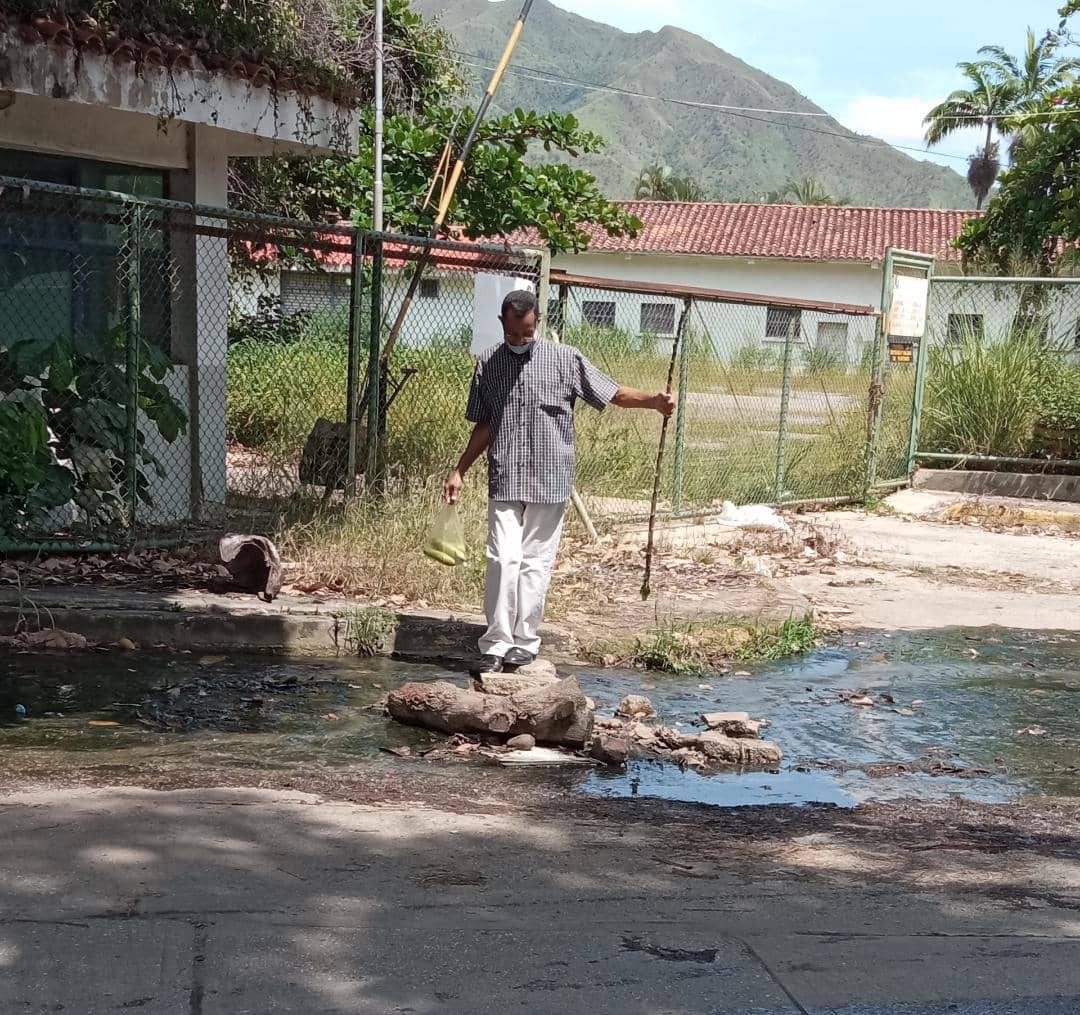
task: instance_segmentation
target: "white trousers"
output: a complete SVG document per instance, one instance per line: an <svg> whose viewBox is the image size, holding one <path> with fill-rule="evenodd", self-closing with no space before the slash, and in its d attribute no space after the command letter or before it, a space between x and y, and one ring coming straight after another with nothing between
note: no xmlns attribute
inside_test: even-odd
<svg viewBox="0 0 1080 1015"><path fill-rule="evenodd" d="M536 656L540 646L539 631L552 569L559 545L566 505L489 500L485 609L488 628L479 641L480 653L502 658L514 646Z"/></svg>

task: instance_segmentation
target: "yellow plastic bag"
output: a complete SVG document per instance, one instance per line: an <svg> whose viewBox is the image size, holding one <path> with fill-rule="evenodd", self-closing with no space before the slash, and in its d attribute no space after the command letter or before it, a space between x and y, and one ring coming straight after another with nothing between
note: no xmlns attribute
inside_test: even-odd
<svg viewBox="0 0 1080 1015"><path fill-rule="evenodd" d="M452 567L464 562L467 557L464 535L459 514L455 506L447 503L441 510L434 521L423 550L424 554L438 563Z"/></svg>

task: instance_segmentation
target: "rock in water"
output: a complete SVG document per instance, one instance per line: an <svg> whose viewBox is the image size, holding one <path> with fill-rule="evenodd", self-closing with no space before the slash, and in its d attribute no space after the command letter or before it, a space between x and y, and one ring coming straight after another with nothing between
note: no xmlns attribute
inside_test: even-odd
<svg viewBox="0 0 1080 1015"><path fill-rule="evenodd" d="M536 745L536 740L531 734L520 734L509 739L506 746L512 750L525 751L532 750Z"/></svg>
<svg viewBox="0 0 1080 1015"><path fill-rule="evenodd" d="M655 709L649 698L641 695L627 695L622 700L618 709L618 715L634 719L655 715Z"/></svg>
<svg viewBox="0 0 1080 1015"><path fill-rule="evenodd" d="M762 725L760 721L750 719L746 712L723 712L721 713L708 713L703 716L703 720L710 729L734 738L741 738L754 739L759 737Z"/></svg>
<svg viewBox="0 0 1080 1015"><path fill-rule="evenodd" d="M617 766L625 765L630 755L630 744L626 738L601 731L596 734L592 743L590 753L592 757L608 765Z"/></svg>
<svg viewBox="0 0 1080 1015"><path fill-rule="evenodd" d="M555 665L549 660L541 658L536 658L531 662L512 671L513 675L532 679L539 682L549 682L558 679Z"/></svg>
<svg viewBox="0 0 1080 1015"><path fill-rule="evenodd" d="M781 749L774 743L762 740L733 738L718 732L711 731L700 735L692 746L701 752L713 763L760 767L771 767L780 763L783 757Z"/></svg>

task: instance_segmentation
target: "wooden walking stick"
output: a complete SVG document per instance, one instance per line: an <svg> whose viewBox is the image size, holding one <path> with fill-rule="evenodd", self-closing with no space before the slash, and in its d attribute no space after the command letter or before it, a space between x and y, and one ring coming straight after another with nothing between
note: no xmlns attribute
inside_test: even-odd
<svg viewBox="0 0 1080 1015"><path fill-rule="evenodd" d="M650 584L657 508L662 472L662 466L667 432L670 416L665 416L663 420L659 440L648 527L648 535L646 549L644 577L641 592L642 601L648 599L651 593ZM671 394L675 368L679 353L680 345L683 340L691 306L691 300L686 297L676 331L667 376L666 393Z"/></svg>

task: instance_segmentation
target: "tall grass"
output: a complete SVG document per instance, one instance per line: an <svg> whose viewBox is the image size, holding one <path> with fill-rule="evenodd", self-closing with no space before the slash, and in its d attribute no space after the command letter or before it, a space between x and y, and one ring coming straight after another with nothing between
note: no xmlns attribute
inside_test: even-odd
<svg viewBox="0 0 1080 1015"><path fill-rule="evenodd" d="M970 332L962 334L957 344L930 346L920 443L923 449L936 452L998 456L1024 456L1030 451L1036 426L1046 409L1047 397L1065 367L1064 350L1043 340L1029 328L1010 329L995 340L985 340Z"/></svg>

